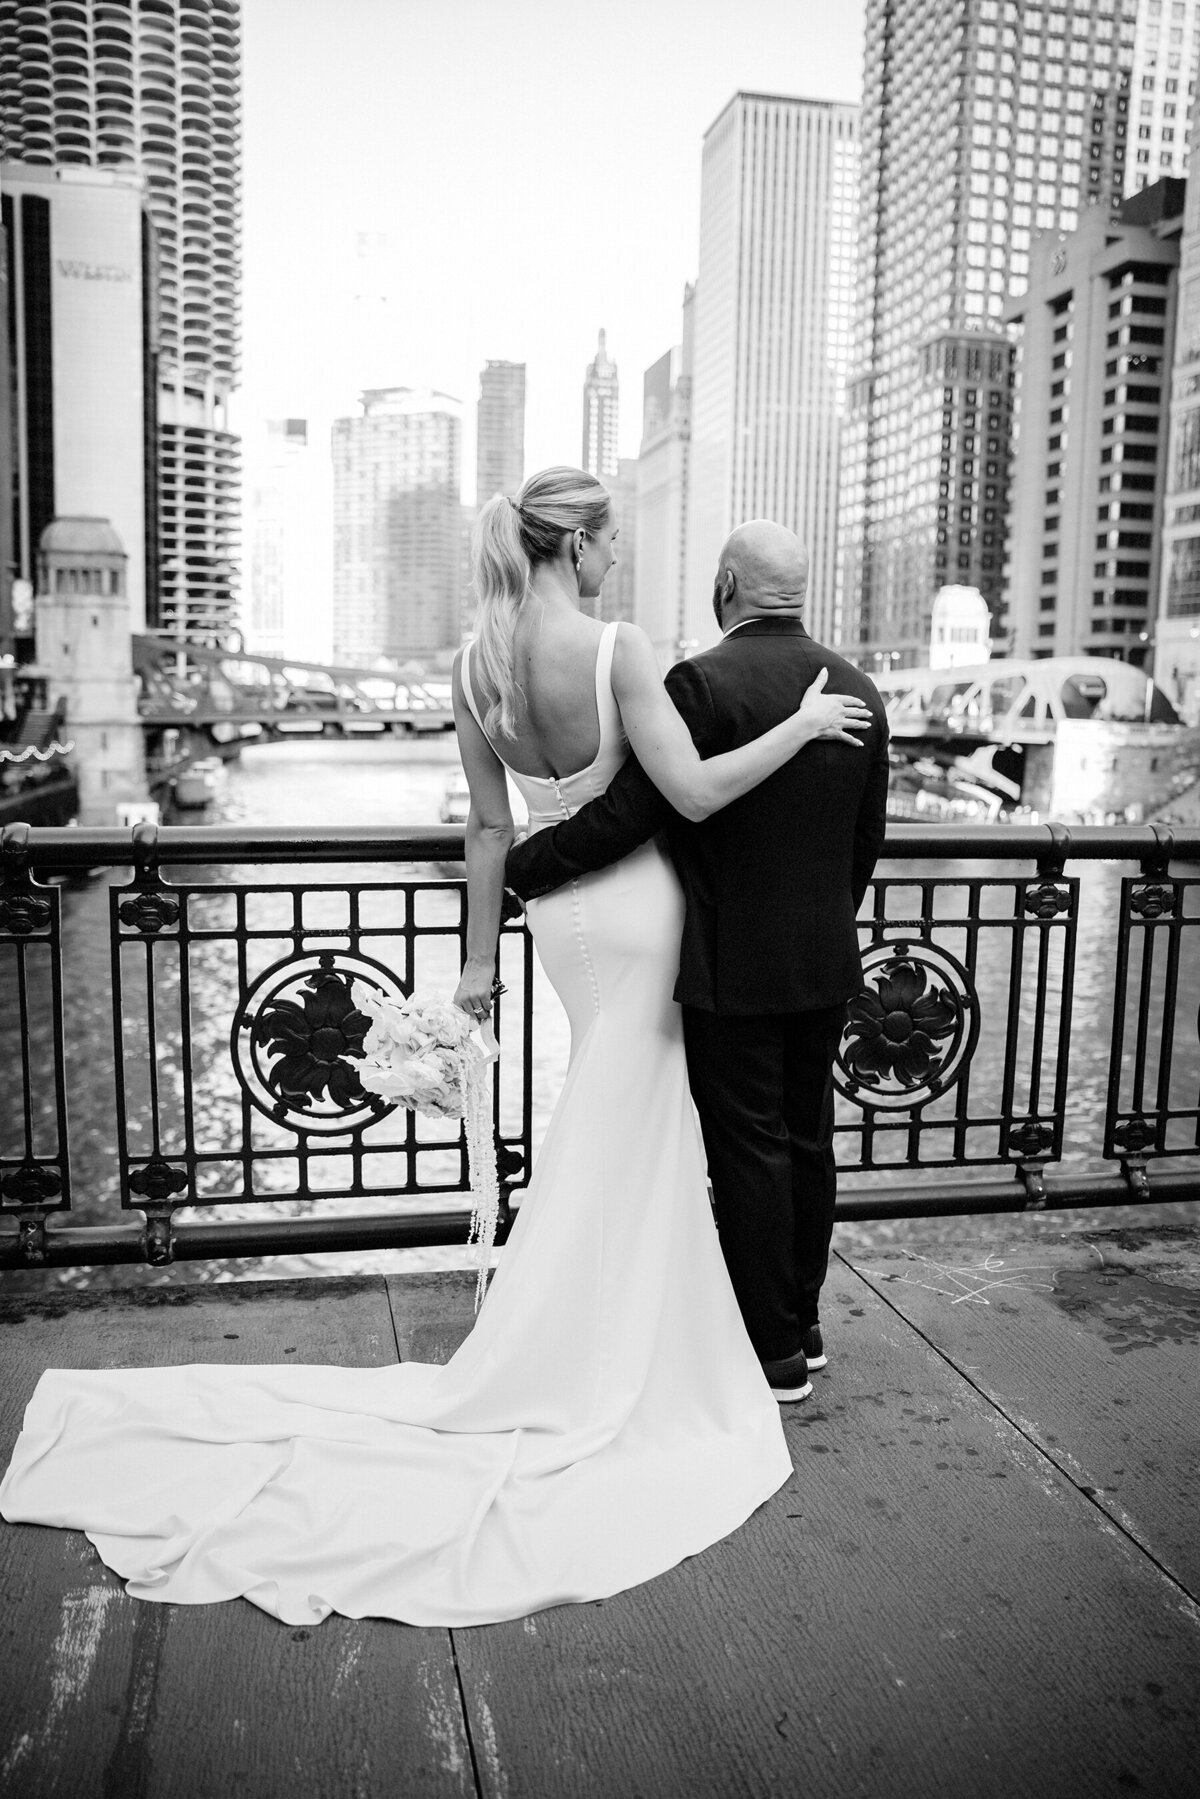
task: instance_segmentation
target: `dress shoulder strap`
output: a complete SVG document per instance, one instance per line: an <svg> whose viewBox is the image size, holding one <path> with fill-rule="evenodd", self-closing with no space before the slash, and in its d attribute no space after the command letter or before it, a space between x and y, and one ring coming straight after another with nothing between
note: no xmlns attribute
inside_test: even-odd
<svg viewBox="0 0 1200 1799"><path fill-rule="evenodd" d="M612 621L605 626L599 643L596 661L595 681L598 715L603 737L605 729L605 721L615 716L619 724L619 709L612 689L611 670L619 621Z"/></svg>

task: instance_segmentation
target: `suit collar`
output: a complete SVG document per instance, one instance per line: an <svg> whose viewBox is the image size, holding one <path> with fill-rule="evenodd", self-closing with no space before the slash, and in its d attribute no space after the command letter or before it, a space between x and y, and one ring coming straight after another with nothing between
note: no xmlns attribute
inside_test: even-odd
<svg viewBox="0 0 1200 1799"><path fill-rule="evenodd" d="M762 615L745 619L724 634L722 642L736 635L794 635L807 638L809 634L799 618L786 615L775 616Z"/></svg>

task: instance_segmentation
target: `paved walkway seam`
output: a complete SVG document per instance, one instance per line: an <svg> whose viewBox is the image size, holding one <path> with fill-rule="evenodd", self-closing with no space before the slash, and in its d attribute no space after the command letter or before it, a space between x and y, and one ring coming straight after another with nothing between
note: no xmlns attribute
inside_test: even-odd
<svg viewBox="0 0 1200 1799"><path fill-rule="evenodd" d="M1025 1440L1037 1454L1060 1474L1074 1490L1099 1512L1107 1525L1122 1536L1147 1559L1178 1598L1184 1614L1200 1629L1200 1596L1192 1592L1162 1561L1129 1518L1121 1515L1115 1505L1103 1503L1103 1489L1094 1488L1078 1479L1058 1456L1034 1435L1028 1422L1013 1414L907 1314L863 1271L839 1252L833 1251L840 1261L906 1326L910 1329Z"/></svg>

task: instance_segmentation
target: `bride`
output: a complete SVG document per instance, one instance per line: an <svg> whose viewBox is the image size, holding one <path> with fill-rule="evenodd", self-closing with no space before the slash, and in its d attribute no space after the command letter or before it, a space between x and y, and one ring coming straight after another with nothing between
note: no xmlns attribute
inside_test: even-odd
<svg viewBox="0 0 1200 1799"><path fill-rule="evenodd" d="M4 1518L84 1530L133 1596L199 1604L243 1595L289 1624L315 1623L332 1612L454 1627L501 1620L567 1601L597 1600L656 1575L735 1529L791 1472L778 1411L746 1334L717 1243L687 1084L679 1010L671 999L681 931L681 894L666 856L653 844L529 906L534 942L572 1025L569 1072L530 1185L474 1329L447 1365L389 1364L374 1368L219 1365L91 1372L50 1370L40 1378L0 1494ZM629 625L601 625L585 613L614 559L615 524L604 487L576 470L548 469L482 509L476 547L480 632L455 665L455 716L473 803L468 831L468 955L456 1001L481 1018L491 1007L505 853L512 836L506 768L529 805L531 829L559 819L602 790L631 747L673 806L699 819L747 791L817 736L853 727L854 702L810 689L797 713L752 744L702 763L663 688L648 640Z"/></svg>

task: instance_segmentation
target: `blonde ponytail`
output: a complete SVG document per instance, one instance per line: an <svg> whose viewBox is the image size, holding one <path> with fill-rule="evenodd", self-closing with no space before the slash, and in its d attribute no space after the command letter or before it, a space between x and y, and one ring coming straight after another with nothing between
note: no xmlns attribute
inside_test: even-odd
<svg viewBox="0 0 1200 1799"><path fill-rule="evenodd" d="M513 662L513 645L517 616L530 584L531 564L522 543L514 501L498 494L483 507L475 523L473 548L474 580L479 604L473 662L481 701L485 692L496 695L485 711L484 728L489 735L512 737L515 731L514 706L517 688Z"/></svg>
<svg viewBox="0 0 1200 1799"><path fill-rule="evenodd" d="M484 714L484 729L489 736L514 737L518 685L514 670L513 645L518 615L527 595L533 569L560 554L563 537L578 529L597 532L607 522L611 497L597 478L575 468L555 467L529 477L514 500L498 493L483 506L476 521L473 539L474 582L478 599L477 632L472 663L478 698L494 695Z"/></svg>

